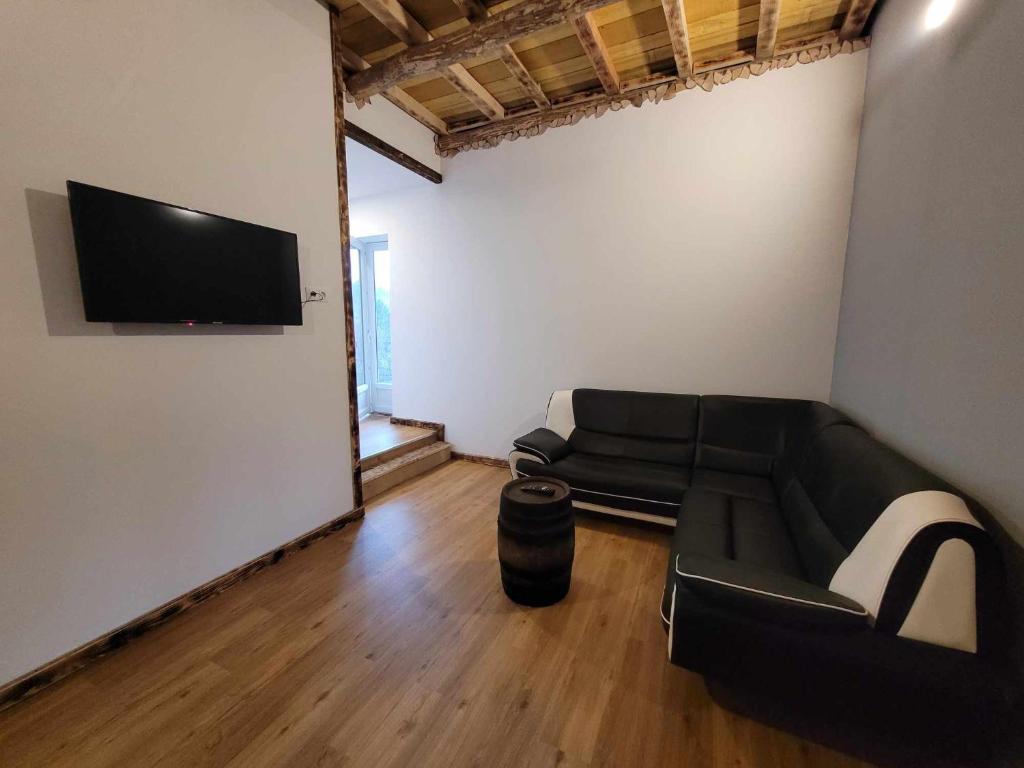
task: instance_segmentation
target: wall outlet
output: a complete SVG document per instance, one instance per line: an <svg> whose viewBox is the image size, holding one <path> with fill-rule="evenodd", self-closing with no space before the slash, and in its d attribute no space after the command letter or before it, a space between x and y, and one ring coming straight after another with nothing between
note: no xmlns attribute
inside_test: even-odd
<svg viewBox="0 0 1024 768"><path fill-rule="evenodd" d="M303 292L303 297L302 299L303 303L317 302L321 302L325 300L327 295L325 291L321 289L306 287Z"/></svg>

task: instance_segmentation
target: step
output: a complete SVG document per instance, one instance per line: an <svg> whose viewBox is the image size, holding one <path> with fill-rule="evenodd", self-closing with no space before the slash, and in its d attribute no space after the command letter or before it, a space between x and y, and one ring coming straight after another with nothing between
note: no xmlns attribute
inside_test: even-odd
<svg viewBox="0 0 1024 768"><path fill-rule="evenodd" d="M436 441L429 444L402 454L363 473L363 498L367 500L379 495L405 481L422 474L450 460L451 456L451 447L449 443Z"/></svg>
<svg viewBox="0 0 1024 768"><path fill-rule="evenodd" d="M413 438L362 459L362 467L365 475L368 470L375 468L402 455L437 442L437 432L432 432Z"/></svg>

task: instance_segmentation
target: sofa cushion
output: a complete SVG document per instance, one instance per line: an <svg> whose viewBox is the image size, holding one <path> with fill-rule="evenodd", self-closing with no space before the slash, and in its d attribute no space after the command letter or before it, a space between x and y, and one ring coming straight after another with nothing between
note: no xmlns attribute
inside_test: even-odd
<svg viewBox="0 0 1024 768"><path fill-rule="evenodd" d="M767 478L754 475L748 475L725 472L703 468L698 468L693 471L692 478L692 487L699 488L740 497L754 499L767 503L774 504L776 500L776 494L774 484Z"/></svg>
<svg viewBox="0 0 1024 768"><path fill-rule="evenodd" d="M962 494L921 467L854 426L836 425L827 427L817 437L781 498L781 508L809 580L820 586L843 591L832 583L839 569L878 525L886 525L881 516L913 514L912 507L935 491L963 499ZM1002 613L1003 571L992 538L976 525L941 521L937 524L920 524L906 540L894 563L878 564L884 571L882 600L867 607L873 616L876 629L891 635L900 632L922 592L940 547L947 541L958 540L970 545L971 572L960 576L973 579L975 637L971 644L980 655L996 653L1005 645L1005 618ZM963 501L972 513L983 511L968 498Z"/></svg>
<svg viewBox="0 0 1024 768"><path fill-rule="evenodd" d="M619 509L639 511L675 518L685 490L689 484L690 472L677 466L578 453L573 454L547 465L527 460L520 460L515 467L519 473L529 476L545 476L557 478L569 484L573 491L573 499Z"/></svg>
<svg viewBox="0 0 1024 768"><path fill-rule="evenodd" d="M830 406L816 401L794 401L794 407L790 413L786 428L785 443L781 452L773 466L772 478L780 497L801 466L816 438L826 428L837 424L856 426L845 414Z"/></svg>
<svg viewBox="0 0 1024 768"><path fill-rule="evenodd" d="M568 439L573 450L581 453L611 457L619 457L689 468L692 464L696 436L699 399L697 395L686 395L578 389L572 391L572 408L575 427Z"/></svg>
<svg viewBox="0 0 1024 768"><path fill-rule="evenodd" d="M792 576L734 560L696 556L677 556L675 562L675 589L687 589L704 601L715 603L724 609L742 612L754 618L775 623L827 632L856 632L868 628L868 612L855 601Z"/></svg>
<svg viewBox="0 0 1024 768"><path fill-rule="evenodd" d="M776 505L693 487L684 496L672 542L663 606L663 618L667 619L672 586L674 582L676 557L708 557L728 560L799 579L804 579L802 567L779 509Z"/></svg>
<svg viewBox="0 0 1024 768"><path fill-rule="evenodd" d="M903 495L924 490L948 490L948 485L855 426L835 425L823 430L814 441L795 477L782 495L781 506L809 577L820 586L827 586L836 570L891 502Z"/></svg>
<svg viewBox="0 0 1024 768"><path fill-rule="evenodd" d="M770 477L775 459L784 448L786 427L791 413L802 401L768 398L707 395L701 397L699 425L695 467L740 474Z"/></svg>

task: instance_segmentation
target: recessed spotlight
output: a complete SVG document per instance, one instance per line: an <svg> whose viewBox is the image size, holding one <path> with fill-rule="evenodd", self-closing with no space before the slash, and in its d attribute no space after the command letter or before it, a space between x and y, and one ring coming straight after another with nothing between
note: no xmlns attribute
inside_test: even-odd
<svg viewBox="0 0 1024 768"><path fill-rule="evenodd" d="M956 0L932 0L927 9L925 16L925 25L926 29L931 30L938 28L947 21L952 14Z"/></svg>

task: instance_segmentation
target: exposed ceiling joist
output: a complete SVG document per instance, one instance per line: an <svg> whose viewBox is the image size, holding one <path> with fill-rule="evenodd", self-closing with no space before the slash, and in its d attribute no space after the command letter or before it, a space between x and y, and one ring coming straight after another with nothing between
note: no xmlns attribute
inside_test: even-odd
<svg viewBox="0 0 1024 768"><path fill-rule="evenodd" d="M398 0L359 0L360 4L384 26L400 40L408 45L428 42L432 37L428 31L406 10Z"/></svg>
<svg viewBox="0 0 1024 768"><path fill-rule="evenodd" d="M480 82L476 80L462 64L451 64L444 74L446 80L469 100L474 107L491 119L502 119L505 115L505 107L492 96Z"/></svg>
<svg viewBox="0 0 1024 768"><path fill-rule="evenodd" d="M840 40L851 40L861 36L868 20L878 0L852 0L850 7L839 33Z"/></svg>
<svg viewBox="0 0 1024 768"><path fill-rule="evenodd" d="M480 56L493 51L518 39L567 21L571 17L598 9L616 0L526 0L512 8L438 39L412 46L363 72L352 75L348 81L348 88L354 96L365 98L416 77L430 74L463 60Z"/></svg>
<svg viewBox="0 0 1024 768"><path fill-rule="evenodd" d="M436 133L442 135L447 133L447 124L435 114L400 88L394 86L382 94L387 100ZM370 64L360 56L342 43L336 41L335 45L340 55L344 68L350 72L364 71L370 68Z"/></svg>
<svg viewBox="0 0 1024 768"><path fill-rule="evenodd" d="M506 44L500 50L500 57L506 68L519 84L524 91L534 102L538 108L549 108L550 103L545 93L531 75L519 57L510 45ZM466 18L471 22L481 21L489 16L488 8L479 0L452 0Z"/></svg>
<svg viewBox="0 0 1024 768"><path fill-rule="evenodd" d="M550 102L543 90L529 72L510 45L506 45L502 47L501 58L506 67L523 89L534 102L538 108L550 108Z"/></svg>
<svg viewBox="0 0 1024 768"><path fill-rule="evenodd" d="M776 43L778 34L781 5L781 0L760 0L760 11L755 59L760 62L770 59L775 55Z"/></svg>
<svg viewBox="0 0 1024 768"><path fill-rule="evenodd" d="M600 93L570 99L545 111L533 110L496 122L491 122L438 137L436 144L439 154L446 157L471 149L495 146L503 141L538 135L549 128L574 124L587 117L602 115L606 112L671 98L682 90L700 88L706 91L733 81L761 75L773 70L821 60L842 54L854 53L868 47L871 40L864 38L840 43L830 36L824 36L821 43L803 42L800 47L762 62L728 63L718 68L683 78L669 77L652 78L647 82L623 84L625 92L612 96Z"/></svg>
<svg viewBox="0 0 1024 768"><path fill-rule="evenodd" d="M590 13L573 17L572 22L579 40L586 54L594 68L606 94L612 95L620 92L620 82L608 51L598 28Z"/></svg>
<svg viewBox="0 0 1024 768"><path fill-rule="evenodd" d="M466 18L472 22L481 21L489 16L486 5L480 0L452 0Z"/></svg>
<svg viewBox="0 0 1024 768"><path fill-rule="evenodd" d="M404 7L398 0L358 0L363 7L400 40L410 46L428 44L435 39ZM445 78L458 91L478 110L491 119L501 119L505 117L505 110L502 104L460 64L453 62L444 73ZM371 94L359 94L352 92L355 97L364 97ZM397 82L388 87L398 86Z"/></svg>
<svg viewBox="0 0 1024 768"><path fill-rule="evenodd" d="M683 0L662 0L662 6L664 11L678 75L684 77L692 74L693 62Z"/></svg>

